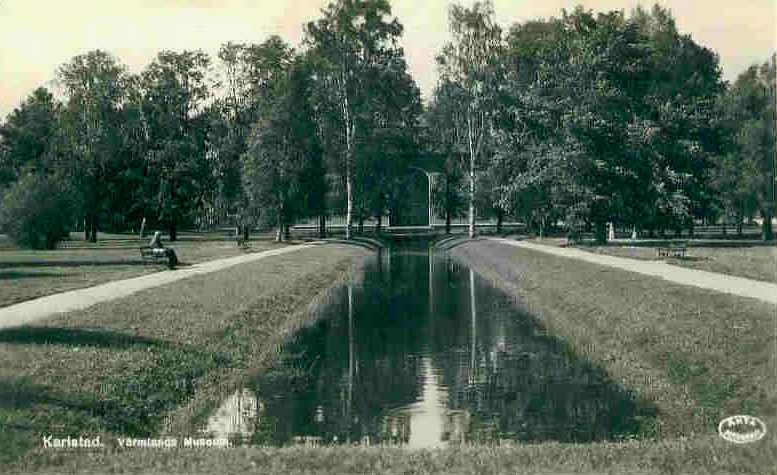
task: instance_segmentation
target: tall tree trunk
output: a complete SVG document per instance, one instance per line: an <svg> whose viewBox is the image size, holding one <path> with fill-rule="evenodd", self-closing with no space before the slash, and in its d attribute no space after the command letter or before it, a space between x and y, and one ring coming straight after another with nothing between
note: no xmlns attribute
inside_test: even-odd
<svg viewBox="0 0 777 475"><path fill-rule="evenodd" d="M96 212L93 212L91 216L90 223L90 230L89 241L93 243L97 242L98 217Z"/></svg>
<svg viewBox="0 0 777 475"><path fill-rule="evenodd" d="M772 223L772 216L768 210L762 210L761 215L763 219L762 228L762 240L767 241L773 239L774 235Z"/></svg>
<svg viewBox="0 0 777 475"><path fill-rule="evenodd" d="M363 216L360 216L358 222L358 232L359 234L363 234L364 230L364 220Z"/></svg>
<svg viewBox="0 0 777 475"><path fill-rule="evenodd" d="M283 242L283 224L281 216L279 215L277 219L276 228L276 240L274 240L278 243Z"/></svg>
<svg viewBox="0 0 777 475"><path fill-rule="evenodd" d="M346 239L351 239L351 230L353 215L353 186L350 166L351 164L351 155L350 150L347 152L346 165L346 193L347 203L346 226Z"/></svg>
<svg viewBox="0 0 777 475"><path fill-rule="evenodd" d="M497 234L501 234L502 230L503 217L504 213L500 208L497 213L497 217L496 232Z"/></svg>
<svg viewBox="0 0 777 475"><path fill-rule="evenodd" d="M346 239L351 239L351 229L353 217L353 188L352 165L355 130L355 120L352 121L348 95L346 90L345 94L343 107L345 119L346 132L345 136L346 140L346 161L345 165L346 177L346 195L347 203L346 226Z"/></svg>
<svg viewBox="0 0 777 475"><path fill-rule="evenodd" d="M446 234L451 234L451 213L448 211L446 211L445 216L445 230Z"/></svg>
<svg viewBox="0 0 777 475"><path fill-rule="evenodd" d="M469 209L469 231L468 233L470 238L473 238L475 234L475 185L474 155L475 154L471 155L470 184Z"/></svg>
<svg viewBox="0 0 777 475"><path fill-rule="evenodd" d="M174 213L171 217L169 225L169 240L172 242L177 240L177 221L175 216Z"/></svg>
<svg viewBox="0 0 777 475"><path fill-rule="evenodd" d="M321 238L325 238L326 236L326 218L325 214L322 213L319 217L318 228L318 237Z"/></svg>
<svg viewBox="0 0 777 475"><path fill-rule="evenodd" d="M772 217L770 216L763 222L762 237L764 241L768 241L774 239L774 233L772 223Z"/></svg>
<svg viewBox="0 0 777 475"><path fill-rule="evenodd" d="M287 242L291 240L291 232L290 230L291 226L289 223L285 223L284 226L284 238Z"/></svg>
<svg viewBox="0 0 777 475"><path fill-rule="evenodd" d="M595 227L594 231L595 235L595 240L597 244L605 244L607 241L607 234L606 225L605 221L597 220L595 223Z"/></svg>
<svg viewBox="0 0 777 475"><path fill-rule="evenodd" d="M377 217L376 232L378 234L380 234L382 230L382 213L383 212L379 213Z"/></svg>

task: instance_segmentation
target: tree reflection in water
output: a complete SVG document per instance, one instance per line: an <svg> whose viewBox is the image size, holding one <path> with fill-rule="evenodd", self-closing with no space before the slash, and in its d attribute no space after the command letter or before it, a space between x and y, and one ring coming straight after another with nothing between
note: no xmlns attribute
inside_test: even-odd
<svg viewBox="0 0 777 475"><path fill-rule="evenodd" d="M653 408L636 402L634 397L548 332L511 299L489 285L470 269L448 258L425 251L393 251L367 267L363 281L343 286L317 323L296 333L284 348L282 356L268 370L252 379L248 387L258 401L251 442L264 444L313 443L335 444L351 442L434 446L448 443L551 440L580 442L618 438L639 433L641 422L655 413Z"/></svg>

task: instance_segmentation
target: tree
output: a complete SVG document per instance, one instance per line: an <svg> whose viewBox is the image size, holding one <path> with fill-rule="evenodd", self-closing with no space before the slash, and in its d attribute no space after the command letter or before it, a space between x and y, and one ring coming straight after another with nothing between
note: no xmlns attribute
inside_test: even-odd
<svg viewBox="0 0 777 475"><path fill-rule="evenodd" d="M388 0L336 0L323 11L324 17L316 22L306 24L306 43L316 58L317 108L320 118L331 123L326 128L334 132L327 143L330 155L341 157L340 166L345 185L346 205L346 238L350 238L354 214L354 175L356 171L357 148L372 137L365 122L375 111L375 102L382 98L375 90L380 89L379 81L383 76L382 71L396 66L396 59L404 55L396 42L402 33L402 27L396 19L387 22L384 17L392 15Z"/></svg>
<svg viewBox="0 0 777 475"><path fill-rule="evenodd" d="M498 107L495 101L495 95L499 82L499 57L502 46L501 29L493 20L494 11L490 1L475 3L470 10L457 4L452 6L449 13L449 26L454 40L445 46L438 60L442 82L458 89L457 93L447 96L455 100L456 112L453 117L457 124L455 130L459 133L458 141L465 144L469 161L469 236L474 237L475 230L476 170L485 164L480 163L489 146L493 125L493 116Z"/></svg>
<svg viewBox="0 0 777 475"><path fill-rule="evenodd" d="M573 26L565 24L565 19L544 20L512 25L506 37L506 44L501 60L505 67L503 83L499 89L498 101L501 105L494 118L494 154L484 171L495 189L491 191L493 203L486 203L500 213L507 213L521 218L528 227L542 235L547 227L562 216L571 230L576 230L588 219L595 194L583 181L583 172L588 165L582 142L566 127L580 100L569 86L579 82L580 89L585 89L584 80L570 63L572 40L577 34Z"/></svg>
<svg viewBox="0 0 777 475"><path fill-rule="evenodd" d="M13 163L10 157L10 151L4 142L2 135L0 135L0 191L1 193L3 188L14 181L17 177L12 164Z"/></svg>
<svg viewBox="0 0 777 475"><path fill-rule="evenodd" d="M326 178L326 169L323 150L317 136L313 135L316 140L315 147L307 157L307 162L300 174L300 188L303 192L304 198L304 202L302 203L303 213L301 213L303 217L314 217L318 218L318 236L322 238L326 237L325 222L327 210L327 195L329 191L329 184Z"/></svg>
<svg viewBox="0 0 777 475"><path fill-rule="evenodd" d="M119 112L126 95L125 83L127 76L125 67L115 58L102 50L95 50L75 57L69 62L62 65L57 72L57 82L64 90L67 100L60 122L65 152L71 162L69 167L83 197L86 239L96 243L99 216L103 206L108 182L112 181L119 166L116 162L121 144L119 137Z"/></svg>
<svg viewBox="0 0 777 475"><path fill-rule="evenodd" d="M204 102L210 96L206 77L210 63L208 55L201 51L186 51L180 52L162 51L141 75L141 86L143 94L142 112L146 125L148 140L147 159L150 172L147 190L153 193L159 221L168 228L171 242L176 240L178 227L192 217L192 213L202 202L202 197L211 175L207 166L205 145L206 141L208 121L204 112Z"/></svg>
<svg viewBox="0 0 777 475"><path fill-rule="evenodd" d="M499 90L500 114L496 117L494 138L498 151L491 163L506 170L491 174L496 177L509 176L507 183L497 184L504 200L511 201L529 219L544 222L562 215L571 229L593 225L598 242L606 240L606 222L611 221L646 227L682 227L691 222L692 213L705 212L711 200L709 181L713 158L719 153L720 131L715 119L715 103L722 84L716 55L677 32L669 13L657 6L650 14L638 9L629 20L620 12L601 13L596 16L580 7L558 19L513 26L507 38L505 82Z"/></svg>
<svg viewBox="0 0 777 475"><path fill-rule="evenodd" d="M354 177L355 187L358 191L354 197L354 207L358 218L359 232L363 232L363 220L372 216L377 218L378 231L382 224L382 217L388 210L390 200L400 186L408 166L407 158L420 148L417 138L420 130L420 118L422 110L419 91L412 78L406 71L406 63L400 52L395 50L394 54L386 54L382 60L382 65L368 70L372 77L369 81L373 85L371 89L370 107L360 121L360 128L365 134L359 144L358 152L355 156Z"/></svg>
<svg viewBox="0 0 777 475"><path fill-rule="evenodd" d="M656 5L650 13L638 8L630 20L644 40L649 66L643 83L635 89L640 98L639 121L633 121L629 149L644 157L645 162L651 164L649 185L644 196L636 196L636 202L660 204L651 207L653 216L647 223L658 221L660 230L669 223L678 233L681 227L693 224L693 218L703 218L710 213L713 196L711 186L714 160L722 154L726 140L718 108L718 97L724 90L717 54L695 43L692 37L679 33L670 12ZM672 204L661 207L661 202Z"/></svg>
<svg viewBox="0 0 777 475"><path fill-rule="evenodd" d="M776 58L774 54L771 59L760 66L754 65L741 74L726 94L724 100L724 110L726 126L733 138L732 151L720 164L720 178L724 200L730 212L734 213L738 222L757 211L763 220L762 229L762 239L768 240L773 238L772 220L775 212L775 94L777 75L775 68Z"/></svg>
<svg viewBox="0 0 777 475"><path fill-rule="evenodd" d="M47 89L40 87L35 90L26 100L7 117L5 122L0 127L0 139L6 152L2 156L2 172L4 176L0 177L0 186L16 181L27 170L52 173L54 169L53 149L57 131L59 110L61 106Z"/></svg>
<svg viewBox="0 0 777 475"><path fill-rule="evenodd" d="M458 124L455 120L456 107L455 102L445 93L454 93L459 90L449 83L441 82L438 86L433 99L427 107L424 116L424 134L425 148L433 153L443 155L443 170L436 181L433 193L434 211L445 220L446 235L451 233L451 219L462 217L467 206L466 191L459 139L459 133L456 128Z"/></svg>
<svg viewBox="0 0 777 475"><path fill-rule="evenodd" d="M4 194L0 203L0 227L17 245L39 249L53 249L59 241L68 236L68 230L72 224L77 203L72 197L72 193L64 179L58 175L47 175L40 172L25 172Z"/></svg>
<svg viewBox="0 0 777 475"><path fill-rule="evenodd" d="M125 216L125 225L131 222L134 226L143 227L143 221L152 226L156 224L153 212L156 208L156 198L158 182L153 167L149 160L149 151L152 145L151 140L152 136L150 128L152 124L147 114L150 109L146 103L144 84L142 74L128 76L126 83L127 98L121 110L121 121L120 134L122 142L123 168L119 175L118 180L123 189L123 193L116 197L116 204L117 208L123 205ZM123 203L119 204L119 199L123 199Z"/></svg>
<svg viewBox="0 0 777 475"><path fill-rule="evenodd" d="M466 188L463 175L457 159L447 158L444 163L444 170L439 176L435 183L432 194L435 213L445 220L445 230L446 234L451 234L451 222L453 218L459 218L464 216L464 212L467 206L467 201L465 197Z"/></svg>
<svg viewBox="0 0 777 475"><path fill-rule="evenodd" d="M211 125L208 137L208 147L216 181L215 206L220 211L238 213L243 229L243 234L247 238L251 218L248 213L242 188L240 156L247 151L252 125L267 113L272 102L271 93L274 84L283 75L292 55L292 49L278 36L272 36L261 44L227 43L222 46L218 54L222 78L220 85L222 97L215 101L210 108Z"/></svg>
<svg viewBox="0 0 777 475"><path fill-rule="evenodd" d="M309 97L311 90L311 74L303 58L297 57L288 66L284 76L277 79L271 91L272 104L260 120L255 124L248 151L242 157L242 174L250 208L268 224L275 224L277 231L276 238L279 242L289 237L289 230L296 219L321 212L314 202L322 193L321 176L316 176L321 170L321 148L317 142L316 125Z"/></svg>
<svg viewBox="0 0 777 475"><path fill-rule="evenodd" d="M625 204L633 200L631 194L640 188L634 186L641 160L632 158L627 145L627 129L639 111L641 78L648 69L648 61L637 29L626 21L621 13L613 12L596 16L579 8L570 14L565 13L563 19L565 34L558 36L565 60L557 64L543 63L539 71L551 78L551 88L547 92L553 107L562 118L560 125L566 137L547 149L551 160L568 161L572 166L566 176L573 183L573 187L561 186L561 190L571 191L570 195L560 199L575 211L567 218L573 222L585 221L593 224L597 243L606 241L606 223L624 216ZM554 96L562 99L554 102Z"/></svg>
<svg viewBox="0 0 777 475"><path fill-rule="evenodd" d="M214 171L214 177L217 181L214 199L216 208L221 213L234 212L233 208L240 203L242 195L240 172L240 157L247 147L247 139L250 133L251 125L256 118L249 113L251 100L247 75L247 66L244 61L246 45L229 42L221 46L218 53L223 79L220 85L223 97L215 101L209 109L211 122L208 137L208 145Z"/></svg>

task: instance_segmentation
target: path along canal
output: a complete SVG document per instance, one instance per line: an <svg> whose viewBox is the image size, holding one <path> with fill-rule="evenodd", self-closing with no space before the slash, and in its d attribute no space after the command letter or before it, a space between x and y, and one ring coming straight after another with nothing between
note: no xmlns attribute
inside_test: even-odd
<svg viewBox="0 0 777 475"><path fill-rule="evenodd" d="M655 411L636 402L636 397L599 369L578 356L567 344L555 338L513 298L499 291L463 264L438 250L389 248L367 264L363 277L339 288L314 325L297 332L284 346L277 361L225 401L210 417L204 432L253 444L342 443L399 444L410 447L430 447L460 442L543 441L581 442L622 439L635 435Z"/></svg>

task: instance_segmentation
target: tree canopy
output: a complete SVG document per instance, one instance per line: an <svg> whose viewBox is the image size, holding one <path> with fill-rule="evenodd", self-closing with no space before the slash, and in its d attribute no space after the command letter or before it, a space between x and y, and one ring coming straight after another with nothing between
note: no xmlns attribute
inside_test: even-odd
<svg viewBox="0 0 777 475"><path fill-rule="evenodd" d="M489 0L449 7L450 39L435 57L440 79L426 105L410 73L401 44L403 29L387 0L333 0L316 20L306 23L298 50L276 35L257 43L224 43L214 60L202 51L161 51L142 72L131 74L118 58L100 49L77 55L59 67L54 78L61 96L39 87L0 123L0 192L28 203L12 209L18 214L41 198L30 190L37 184L70 196L73 213L65 213L65 227L83 229L86 239L96 241L98 229L135 230L142 221L168 230L173 240L179 228L238 224L246 235L255 224L276 227L280 239L300 220L318 219L319 233L324 236L327 216L345 215L347 238L368 219L402 215L420 185L420 156L440 157L432 185L433 212L444 218L449 233L452 219L469 214L469 234L474 236L476 217L519 220L540 233L560 225L573 235L587 229L603 242L607 222L649 233L692 228L698 221L733 223L741 230L744 220L761 219L764 239L771 239L775 204L775 58L747 69L731 84L722 81L718 55L679 30L669 11L661 7L596 13L579 7L555 17L516 22L503 30Z"/></svg>

